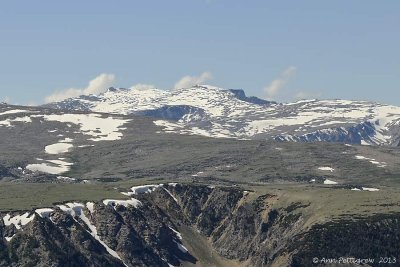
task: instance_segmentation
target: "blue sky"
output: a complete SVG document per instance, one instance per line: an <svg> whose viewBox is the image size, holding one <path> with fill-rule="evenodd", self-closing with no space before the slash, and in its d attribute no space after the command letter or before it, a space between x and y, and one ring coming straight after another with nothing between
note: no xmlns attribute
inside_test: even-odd
<svg viewBox="0 0 400 267"><path fill-rule="evenodd" d="M2 1L0 5L0 98L19 104L42 103L57 90L60 94L71 88L77 92L88 92L88 82L102 74L91 87L112 84L118 87L129 87L139 84L149 84L164 89L172 89L183 76L190 75L186 80L199 81L227 88L244 88L248 94L283 101L306 97L356 99L372 100L385 103L400 105L400 1L339 0L333 1L308 0L284 1L195 0L143 1L124 0L114 1L49 1L15 1Z"/></svg>

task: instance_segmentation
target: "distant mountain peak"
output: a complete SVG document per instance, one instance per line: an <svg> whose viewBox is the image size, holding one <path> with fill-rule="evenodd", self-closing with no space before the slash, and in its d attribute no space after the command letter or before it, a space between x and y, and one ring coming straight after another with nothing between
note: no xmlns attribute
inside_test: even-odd
<svg viewBox="0 0 400 267"><path fill-rule="evenodd" d="M252 139L273 139L281 141L313 142L318 141L341 142L378 145L398 145L400 138L400 107L385 105L363 101L335 100L319 100L315 99L301 100L291 103L277 103L252 96L248 97L243 89L226 89L209 85L196 85L191 87L167 91L156 89L136 90L110 87L105 93L98 96L83 96L45 105L52 108L89 111L119 114L137 114L150 116L160 120L155 123L162 126L170 132L176 132L184 134L196 134L214 137L222 137Z"/></svg>
<svg viewBox="0 0 400 267"><path fill-rule="evenodd" d="M107 92L116 92L119 90L117 88L113 87L109 87L107 90Z"/></svg>
<svg viewBox="0 0 400 267"><path fill-rule="evenodd" d="M274 101L270 101L253 96L247 97L243 89L227 89L231 92L239 99L247 102L259 105L267 105L276 104L278 103Z"/></svg>

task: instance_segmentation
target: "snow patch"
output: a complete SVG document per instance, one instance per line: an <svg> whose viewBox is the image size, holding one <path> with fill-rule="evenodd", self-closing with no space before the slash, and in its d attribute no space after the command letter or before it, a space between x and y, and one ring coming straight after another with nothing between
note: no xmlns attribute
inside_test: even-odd
<svg viewBox="0 0 400 267"><path fill-rule="evenodd" d="M2 125L8 127L13 127L12 123L17 122L29 123L32 122L31 118L27 116L23 117L19 117L12 119L8 119L1 121L0 120L0 125Z"/></svg>
<svg viewBox="0 0 400 267"><path fill-rule="evenodd" d="M85 206L81 203L74 202L72 203L68 203L61 205L57 205L61 210L71 215L72 217L79 216L79 214L81 211Z"/></svg>
<svg viewBox="0 0 400 267"><path fill-rule="evenodd" d="M50 208L43 208L39 209L36 209L35 211L40 217L45 218L49 218L51 213L55 211L54 210Z"/></svg>
<svg viewBox="0 0 400 267"><path fill-rule="evenodd" d="M330 185L339 184L337 182L327 179L325 181L324 179L324 184Z"/></svg>
<svg viewBox="0 0 400 267"><path fill-rule="evenodd" d="M363 159L369 159L363 156L357 155L356 154L355 158L358 159L362 160Z"/></svg>
<svg viewBox="0 0 400 267"><path fill-rule="evenodd" d="M173 198L176 203L178 203L178 199L167 189L164 187L162 188Z"/></svg>
<svg viewBox="0 0 400 267"><path fill-rule="evenodd" d="M87 202L86 205L87 210L88 209L90 213L94 213L94 207L95 203L93 202Z"/></svg>
<svg viewBox="0 0 400 267"><path fill-rule="evenodd" d="M158 188L163 186L163 184L156 185L154 184L150 184L152 185L148 185L136 186L132 187L130 192L122 192L122 194L129 196L135 195L138 194L150 193L154 191Z"/></svg>
<svg viewBox="0 0 400 267"><path fill-rule="evenodd" d="M60 141L60 143L53 144L51 145L47 145L45 148L45 152L48 154L59 154L68 152L73 146L72 144L66 143L62 141Z"/></svg>
<svg viewBox="0 0 400 267"><path fill-rule="evenodd" d="M177 231L171 227L168 228L173 231L178 239L181 240L183 240L181 233Z"/></svg>
<svg viewBox="0 0 400 267"><path fill-rule="evenodd" d="M373 192L379 191L379 189L375 188L362 187L363 192L364 191L368 191Z"/></svg>
<svg viewBox="0 0 400 267"><path fill-rule="evenodd" d="M28 212L27 212L22 215L17 215L13 217L12 218L10 214L8 214L5 216L3 218L4 225L8 226L13 224L15 226L17 230L21 229L21 227L26 225L32 221L34 219L35 215L36 214L31 214Z"/></svg>
<svg viewBox="0 0 400 267"><path fill-rule="evenodd" d="M77 179L63 176L57 176L59 177L55 177L59 180L73 181L77 181L75 180Z"/></svg>
<svg viewBox="0 0 400 267"><path fill-rule="evenodd" d="M174 241L177 245L179 250L184 253L188 253L188 250L185 246L180 243L176 241Z"/></svg>
<svg viewBox="0 0 400 267"><path fill-rule="evenodd" d="M65 139L58 142L64 143L68 143L73 142L73 139L69 138L65 138Z"/></svg>
<svg viewBox="0 0 400 267"><path fill-rule="evenodd" d="M361 140L361 145L370 146L371 144L364 140Z"/></svg>
<svg viewBox="0 0 400 267"><path fill-rule="evenodd" d="M123 125L130 121L126 119L121 119L113 117L104 117L99 114L66 114L58 115L52 114L54 115L39 115L36 117L42 117L48 121L54 121L73 124L80 126L80 130L82 134L92 136L89 140L94 141L108 141L117 140L121 139L123 135L120 131Z"/></svg>
<svg viewBox="0 0 400 267"><path fill-rule="evenodd" d="M332 172L336 169L329 167L320 167L317 169L324 171L328 171Z"/></svg>
<svg viewBox="0 0 400 267"><path fill-rule="evenodd" d="M15 110L10 110L0 113L0 116L5 115L11 114L24 113L32 113L32 111L19 109L13 109Z"/></svg>
<svg viewBox="0 0 400 267"><path fill-rule="evenodd" d="M361 160L366 160L380 168L383 168L387 166L387 163L385 162L381 162L374 160L376 159L365 157L360 155L356 155L355 158Z"/></svg>
<svg viewBox="0 0 400 267"><path fill-rule="evenodd" d="M129 200L115 200L107 199L103 200L104 205L106 205L114 207L115 210L116 208L116 206L122 206L127 207L132 206L135 208L137 208L143 205L139 200L133 198Z"/></svg>
<svg viewBox="0 0 400 267"><path fill-rule="evenodd" d="M30 164L26 166L26 170L27 169L34 172L37 171L45 173L54 174L61 174L66 172L70 170L71 165L73 165L73 163L65 162L67 161L57 160L48 160L47 162L38 164ZM56 178L59 179L66 179L66 177L62 177L60 176ZM74 178L68 178L72 180Z"/></svg>
<svg viewBox="0 0 400 267"><path fill-rule="evenodd" d="M15 235L15 233L13 236L9 237L5 237L6 241L9 242L10 242Z"/></svg>
<svg viewBox="0 0 400 267"><path fill-rule="evenodd" d="M94 145L80 145L76 147L80 148L91 147L94 147Z"/></svg>

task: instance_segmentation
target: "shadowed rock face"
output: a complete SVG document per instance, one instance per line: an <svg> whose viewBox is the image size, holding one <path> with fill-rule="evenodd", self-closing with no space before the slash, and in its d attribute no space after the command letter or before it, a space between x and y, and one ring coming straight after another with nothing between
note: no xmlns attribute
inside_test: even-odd
<svg viewBox="0 0 400 267"><path fill-rule="evenodd" d="M242 89L231 89L227 90L234 94L237 98L243 101L259 105L266 106L274 104L277 104L277 102L273 101L269 101L256 97L252 96L248 97Z"/></svg>
<svg viewBox="0 0 400 267"><path fill-rule="evenodd" d="M345 220L335 221L324 224L318 224L313 226L309 232L299 235L297 240L292 244L290 249L298 248L298 252L293 258L292 266L304 266L311 265L313 257L337 259L341 257L349 257L364 259L372 259L375 261L368 263L372 266L382 266L379 262L381 258L390 258L395 267L399 264L395 261L400 257L399 245L398 241L400 237L400 214L379 214L366 218L360 218L356 220Z"/></svg>
<svg viewBox="0 0 400 267"><path fill-rule="evenodd" d="M364 140L368 140L375 135L375 129L371 122L364 122L357 125L344 128L333 128L328 131L324 130L319 130L312 133L306 134L299 136L292 136L294 135L286 136L283 135L275 137L275 141L286 141L309 142L321 142L319 141L328 142L337 142L353 144L360 144Z"/></svg>
<svg viewBox="0 0 400 267"><path fill-rule="evenodd" d="M212 248L207 253L217 253L224 258L233 260L242 266L311 266L313 257L337 258L346 256L359 258L374 257L399 257L400 215L396 214L378 215L351 220L341 219L326 223L313 225L309 230L305 229L305 217L300 211L308 206L300 203L293 203L288 206L277 209L272 208L272 204L278 200L278 196L266 194L252 200L248 199L250 193L235 188L211 188L206 186L184 185L161 186L152 192L134 196L143 204L137 207L111 206L96 203L92 212L83 208L83 212L90 222L91 227L79 216L72 216L55 207L49 218L36 217L21 230L17 230L13 225L5 226L2 220L0 224L0 266L71 266L169 266L179 266L197 262L204 264L203 259L195 249L196 235L207 237ZM193 229L184 232L182 241L177 232L181 229ZM94 225L101 242L92 235ZM107 250L104 244L118 255L118 259ZM189 253L182 250L182 242L187 246ZM5 237L14 236L10 241L6 241Z"/></svg>
<svg viewBox="0 0 400 267"><path fill-rule="evenodd" d="M2 244L8 253L3 253L0 262L0 266L17 266L20 264L27 264L24 266L123 266L121 263L106 253L104 248L95 240L91 236L87 231L70 216L59 212L55 212L52 217L54 223L49 220L41 218L37 216L30 224L25 227L23 232L19 232L12 238L11 242L6 242Z"/></svg>
<svg viewBox="0 0 400 267"><path fill-rule="evenodd" d="M197 117L198 119L199 120L206 119L206 115L204 110L200 108L192 107L194 106L183 105L179 105L171 106L167 105L153 110L147 110L141 111L136 113L136 115L148 116L161 119L167 120L178 121L188 116Z"/></svg>

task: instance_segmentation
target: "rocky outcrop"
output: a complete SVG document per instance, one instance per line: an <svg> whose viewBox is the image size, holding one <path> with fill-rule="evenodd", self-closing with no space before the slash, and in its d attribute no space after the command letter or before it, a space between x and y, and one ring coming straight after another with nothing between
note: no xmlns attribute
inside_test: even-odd
<svg viewBox="0 0 400 267"><path fill-rule="evenodd" d="M140 111L135 113L136 115L149 116L154 118L167 120L178 121L184 118L191 117L193 121L195 117L199 121L206 118L206 114L203 109L187 105L167 105L156 109Z"/></svg>
<svg viewBox="0 0 400 267"><path fill-rule="evenodd" d="M374 145L374 138L377 134L376 130L374 126L371 122L367 121L353 126L347 127L342 127L326 129L317 130L317 131L301 135L280 135L273 138L277 141L285 141L308 142L337 142L342 143L361 144L363 141Z"/></svg>
<svg viewBox="0 0 400 267"><path fill-rule="evenodd" d="M263 106L268 106L273 104L277 104L278 103L274 101L270 101L253 96L247 97L243 89L229 89L228 91L234 94L237 99L238 97L238 99L246 102Z"/></svg>

